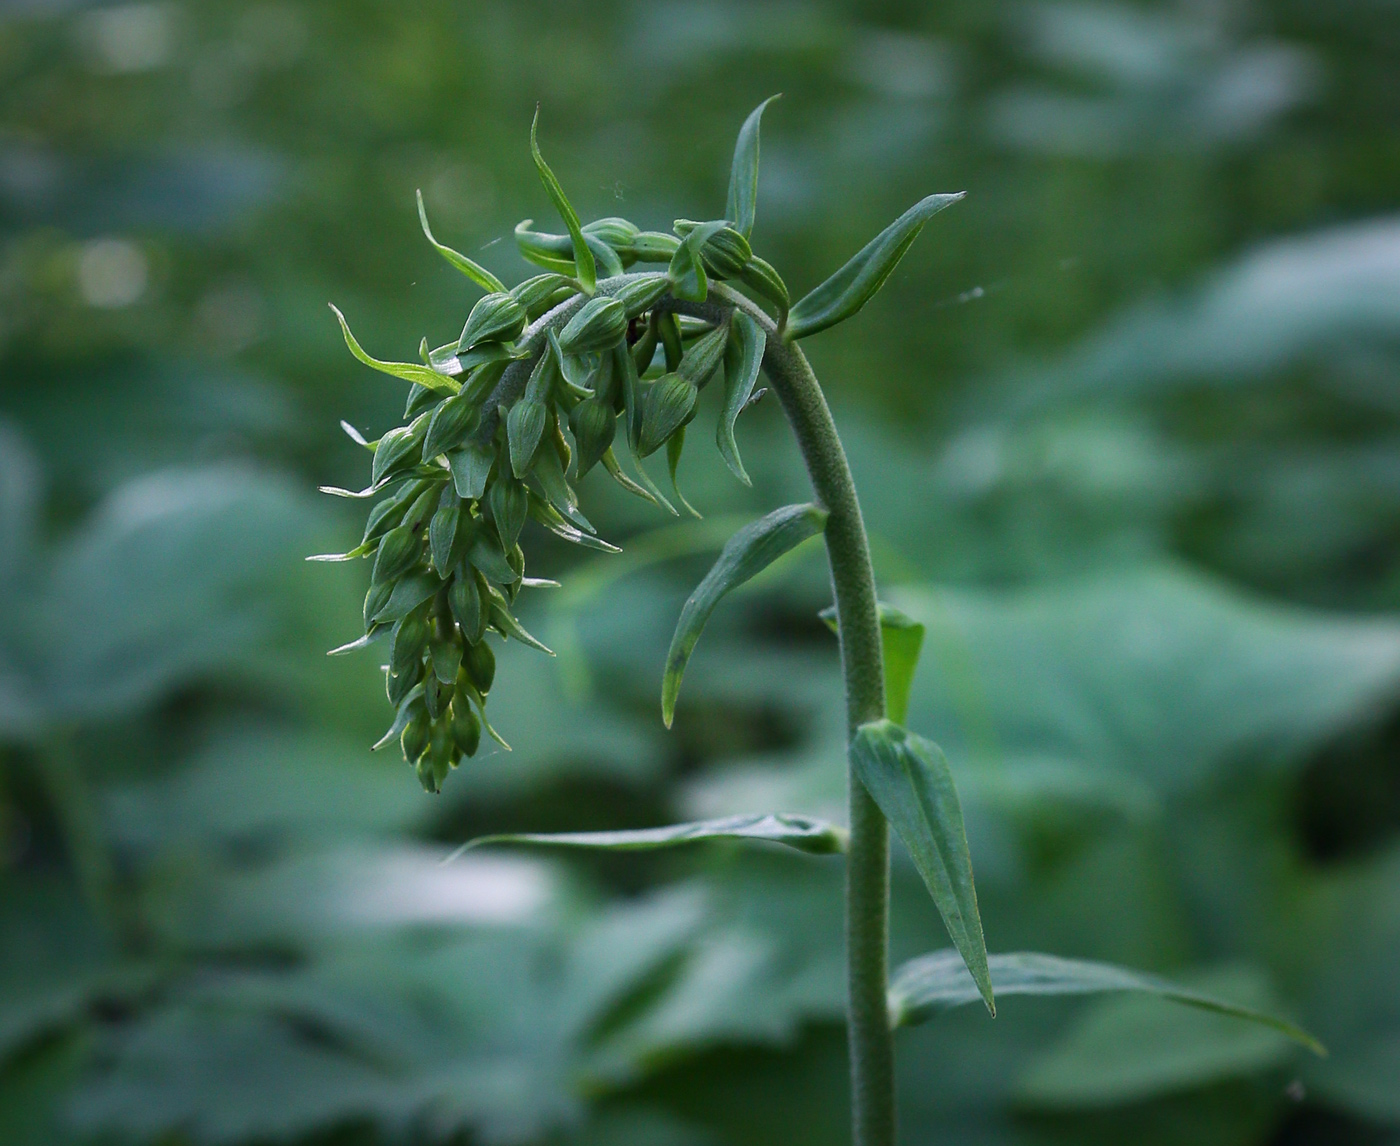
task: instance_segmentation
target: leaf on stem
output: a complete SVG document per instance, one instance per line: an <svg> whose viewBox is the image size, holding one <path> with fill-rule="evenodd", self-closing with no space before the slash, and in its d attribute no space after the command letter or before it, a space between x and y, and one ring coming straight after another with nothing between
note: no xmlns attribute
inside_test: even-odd
<svg viewBox="0 0 1400 1146"><path fill-rule="evenodd" d="M791 307L784 333L785 340L793 341L821 331L848 318L860 310L879 290L930 217L964 197L964 193L930 195L912 207L863 248L836 273Z"/></svg>
<svg viewBox="0 0 1400 1146"><path fill-rule="evenodd" d="M662 706L664 723L669 728L672 724L676 701L687 662L709 617L721 598L732 589L746 582L803 541L824 531L828 511L814 504L806 503L783 507L738 530L725 545L717 561L684 605L668 652L663 680Z"/></svg>
<svg viewBox="0 0 1400 1146"><path fill-rule="evenodd" d="M474 847L502 844L517 844L618 851L651 850L673 847L696 841L719 839L743 839L777 843L811 854L821 855L843 853L846 849L848 832L842 827L804 816L780 813L738 815L711 820L635 830L548 834L506 834L481 837L461 846L447 858L446 863Z"/></svg>
<svg viewBox="0 0 1400 1146"><path fill-rule="evenodd" d="M903 724L906 719L914 675L920 654L926 627L893 606L880 602L878 608L881 629L887 716L897 724ZM831 630L839 636L839 624L835 607L828 607L819 614Z"/></svg>
<svg viewBox="0 0 1400 1146"><path fill-rule="evenodd" d="M861 725L851 744L851 762L862 783L900 836L932 896L949 933L991 1014L996 1012L970 858L959 799L947 761L938 746L886 719Z"/></svg>
<svg viewBox="0 0 1400 1146"><path fill-rule="evenodd" d="M746 118L737 138L731 169L725 217L746 237L751 234L755 219L758 182L760 121L765 108L780 96L775 94L764 101Z"/></svg>
<svg viewBox="0 0 1400 1146"><path fill-rule="evenodd" d="M354 356L363 363L388 375L438 391L450 394L456 394L461 387L455 380L427 366L413 363L397 363L378 360L367 354L352 334L342 313L334 304L328 304L339 321L345 341Z"/></svg>
<svg viewBox="0 0 1400 1146"><path fill-rule="evenodd" d="M753 485L742 464L735 438L735 424L738 416L746 408L758 377L766 345L766 334L749 315L737 310L731 322L730 337L725 349L724 362L725 381L722 411L716 429L718 450L733 474L747 486Z"/></svg>
<svg viewBox="0 0 1400 1146"><path fill-rule="evenodd" d="M577 270L577 277L586 294L592 295L596 287L597 275L594 255L583 234L579 216L569 201L556 177L543 158L537 143L537 128L539 116L538 104L531 129L531 150L536 168L553 204L565 223L573 244L574 263Z"/></svg>
<svg viewBox="0 0 1400 1146"><path fill-rule="evenodd" d="M435 249L453 266L469 278L484 290L491 293L502 292L507 289L499 279L486 269L467 256L439 242L432 233L426 213L422 191L417 190L417 207L423 233Z"/></svg>
<svg viewBox="0 0 1400 1146"><path fill-rule="evenodd" d="M1282 1033L1319 1055L1327 1053L1318 1041L1296 1025L1278 1017L1232 1003L1149 974L1106 963L1025 952L990 955L987 960L992 987L998 996L1021 995L1083 995L1110 992L1144 992L1201 1009L1266 1025ZM946 949L912 959L897 970L888 991L891 1029L920 1024L941 1011L973 1002L983 997L958 952Z"/></svg>

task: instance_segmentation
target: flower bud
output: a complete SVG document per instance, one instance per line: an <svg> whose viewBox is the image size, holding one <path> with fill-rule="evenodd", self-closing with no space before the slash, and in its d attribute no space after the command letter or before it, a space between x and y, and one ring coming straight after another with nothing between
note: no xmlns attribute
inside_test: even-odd
<svg viewBox="0 0 1400 1146"><path fill-rule="evenodd" d="M611 445L616 432L616 415L610 405L599 399L590 399L578 404L570 414L569 423L579 450L577 474L580 479L596 464Z"/></svg>
<svg viewBox="0 0 1400 1146"><path fill-rule="evenodd" d="M546 427L548 411L543 402L533 400L527 397L520 400L512 407L507 417L507 433L511 468L517 479L527 473L538 449Z"/></svg>
<svg viewBox="0 0 1400 1146"><path fill-rule="evenodd" d="M422 457L426 462L458 446L477 424L479 409L468 392L464 390L442 402L432 414L424 440Z"/></svg>
<svg viewBox="0 0 1400 1146"><path fill-rule="evenodd" d="M442 504L434 514L429 527L429 549L433 565L439 575L445 578L455 561L453 551L458 534L462 508L454 493L447 504Z"/></svg>
<svg viewBox="0 0 1400 1146"><path fill-rule="evenodd" d="M626 250L621 253L634 260L655 263L669 263L680 245L676 236L660 232L642 231L633 237Z"/></svg>
<svg viewBox="0 0 1400 1146"><path fill-rule="evenodd" d="M428 639L428 626L420 612L414 611L397 622L392 632L390 661L391 671L397 674L407 674L415 664L421 661L421 656Z"/></svg>
<svg viewBox="0 0 1400 1146"><path fill-rule="evenodd" d="M671 283L668 275L658 273L639 276L626 283L614 296L617 302L622 305L628 318L633 318L649 310L670 289Z"/></svg>
<svg viewBox="0 0 1400 1146"><path fill-rule="evenodd" d="M394 587L394 581L374 581L367 593L364 604L364 619L367 630L372 623L374 618L388 603Z"/></svg>
<svg viewBox="0 0 1400 1146"><path fill-rule="evenodd" d="M425 705L420 701L415 701L411 707L409 719L401 735L401 744L405 758L408 762L413 763L421 757L427 748L429 743L431 721Z"/></svg>
<svg viewBox="0 0 1400 1146"><path fill-rule="evenodd" d="M376 483L393 473L416 464L420 456L422 443L425 436L430 415L421 413L409 426L392 429L382 437L376 448L372 468L372 481Z"/></svg>
<svg viewBox="0 0 1400 1146"><path fill-rule="evenodd" d="M386 690L389 700L396 708L419 681L422 677L423 671L421 662L416 662L408 666L407 670L401 674L386 672Z"/></svg>
<svg viewBox="0 0 1400 1146"><path fill-rule="evenodd" d="M415 772L425 792L429 794L438 794L440 789L435 776L432 761L425 753L415 766Z"/></svg>
<svg viewBox="0 0 1400 1146"><path fill-rule="evenodd" d="M483 607L474 572L469 567L459 566L449 589L449 607L466 640L474 642L482 639L487 623L487 615Z"/></svg>
<svg viewBox="0 0 1400 1146"><path fill-rule="evenodd" d="M496 664L494 653L489 644L484 640L467 646L463 659L463 665L469 678L474 686L483 696L489 692L494 679Z"/></svg>
<svg viewBox="0 0 1400 1146"><path fill-rule="evenodd" d="M688 379L673 372L664 376L652 385L645 397L639 448L643 456L652 453L693 416L697 398L697 387Z"/></svg>
<svg viewBox="0 0 1400 1146"><path fill-rule="evenodd" d="M488 493L487 502L491 516L503 545L507 552L516 544L528 512L528 493L524 485L508 474L500 474Z"/></svg>
<svg viewBox="0 0 1400 1146"><path fill-rule="evenodd" d="M435 784L439 790L459 755L456 748L450 719L445 712L442 718L435 722L430 731L429 746L425 757L432 763Z"/></svg>
<svg viewBox="0 0 1400 1146"><path fill-rule="evenodd" d="M481 343L489 341L511 341L523 331L527 321L526 309L510 293L491 293L482 298L474 305L457 344L458 355Z"/></svg>
<svg viewBox="0 0 1400 1146"><path fill-rule="evenodd" d="M548 309L558 301L560 296L574 293L565 276L557 273L546 273L528 279L511 289L510 293L531 317Z"/></svg>
<svg viewBox="0 0 1400 1146"><path fill-rule="evenodd" d="M790 298L786 285L774 267L758 256L754 256L745 268L740 277L742 282L756 293L772 302L785 314L790 304Z"/></svg>
<svg viewBox="0 0 1400 1146"><path fill-rule="evenodd" d="M599 239L616 250L623 251L640 233L640 229L628 220L618 217L605 217L586 224L582 229L584 234Z"/></svg>
<svg viewBox="0 0 1400 1146"><path fill-rule="evenodd" d="M722 361L729 338L729 328L726 323L696 339L684 353L677 371L695 384L697 388L705 385Z"/></svg>
<svg viewBox="0 0 1400 1146"><path fill-rule="evenodd" d="M401 523L408 508L428 485L428 481L406 483L398 492L379 501L370 511L362 541L362 545L382 536L395 526Z"/></svg>
<svg viewBox="0 0 1400 1146"><path fill-rule="evenodd" d="M459 694L454 700L451 706L451 729L454 742L459 752L466 757L474 756L479 746L481 737L481 724L466 697Z"/></svg>
<svg viewBox="0 0 1400 1146"><path fill-rule="evenodd" d="M454 695L454 685L449 683L444 684L435 674L428 677L424 682L424 688L423 699L429 714L435 721L444 714Z"/></svg>
<svg viewBox="0 0 1400 1146"><path fill-rule="evenodd" d="M749 242L742 233L725 225L706 240L701 249L702 262L709 273L721 278L732 278L739 276L752 258L752 252ZM683 238L699 224L688 220L675 220L674 231Z"/></svg>
<svg viewBox="0 0 1400 1146"><path fill-rule="evenodd" d="M622 304L611 298L599 295L588 300L565 326L559 337L559 344L564 353L577 354L608 349L623 340L626 335L628 316Z"/></svg>
<svg viewBox="0 0 1400 1146"><path fill-rule="evenodd" d="M372 580L375 584L387 583L391 584L416 565L422 552L422 540L418 530L408 525L402 525L392 530L381 540L373 569Z"/></svg>

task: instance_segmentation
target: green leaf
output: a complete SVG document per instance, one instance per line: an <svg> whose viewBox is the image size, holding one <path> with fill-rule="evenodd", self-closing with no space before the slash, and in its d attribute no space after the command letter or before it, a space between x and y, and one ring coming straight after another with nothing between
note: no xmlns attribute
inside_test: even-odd
<svg viewBox="0 0 1400 1146"><path fill-rule="evenodd" d="M673 286L673 292L676 297L692 301L704 301L708 293L708 280L701 255L704 244L727 225L723 219L698 225L686 235L671 260L668 270ZM668 369L673 369L668 359Z"/></svg>
<svg viewBox="0 0 1400 1146"><path fill-rule="evenodd" d="M996 1012L960 801L946 760L938 746L910 732L888 719L861 725L852 741L850 756L857 775L904 842L991 1014Z"/></svg>
<svg viewBox="0 0 1400 1146"><path fill-rule="evenodd" d="M744 839L779 843L810 854L834 854L846 851L848 832L842 827L804 816L779 813L739 815L704 821L634 830L548 834L506 834L481 837L461 846L450 856L449 860L472 848L500 844L521 844L619 851L652 850L672 847L696 841L715 839Z"/></svg>
<svg viewBox="0 0 1400 1146"><path fill-rule="evenodd" d="M703 515L690 504L680 489L678 482L678 470L685 439L685 427L683 424L666 440L668 469L673 491L679 504L694 518L702 519Z"/></svg>
<svg viewBox="0 0 1400 1146"><path fill-rule="evenodd" d="M828 512L815 504L806 503L783 507L740 529L727 542L714 565L684 605L668 652L663 681L662 709L664 723L669 728L672 723L676 701L687 662L709 617L720 600L727 592L749 580L778 558L809 538L823 532Z"/></svg>
<svg viewBox="0 0 1400 1146"><path fill-rule="evenodd" d="M724 355L725 376L723 406L716 430L717 445L722 457L735 476L747 486L753 485L742 464L735 439L735 421L748 402L758 377L766 345L766 334L749 315L736 310L731 323L730 337Z"/></svg>
<svg viewBox="0 0 1400 1146"><path fill-rule="evenodd" d="M461 386L450 377L424 365L413 363L400 363L381 361L370 356L366 353L352 334L342 313L334 304L328 304L339 321L345 341L354 356L363 363L386 374L444 393L456 394Z"/></svg>
<svg viewBox="0 0 1400 1146"><path fill-rule="evenodd" d="M505 285L493 274L468 257L436 240L431 230L426 214L422 191L417 190L417 204L420 221L423 232L431 244L449 263L468 277L485 291L493 293L507 291Z"/></svg>
<svg viewBox="0 0 1400 1146"><path fill-rule="evenodd" d="M583 234L579 218L556 177L543 158L537 143L537 128L539 116L538 104L531 129L531 149L536 168L553 204L565 223L573 243L574 262L577 272L577 277L585 292L591 296L596 287L597 277L594 255Z"/></svg>
<svg viewBox="0 0 1400 1146"><path fill-rule="evenodd" d="M1060 996L1123 992L1144 992L1204 1010L1267 1025L1320 1055L1327 1052L1311 1035L1286 1020L1178 984L1164 978L1107 963L1022 952L991 955L986 958L992 986L998 996L1023 995ZM895 971L889 991L891 1029L920 1024L942 1011L977 1001L982 996L957 950L942 950L912 959Z"/></svg>
<svg viewBox="0 0 1400 1146"><path fill-rule="evenodd" d="M919 657L926 627L893 606L880 601L878 608L882 640L887 715L897 724L903 724L907 716L913 678ZM835 606L822 610L820 615L834 633L840 634Z"/></svg>
<svg viewBox="0 0 1400 1146"><path fill-rule="evenodd" d="M792 307L784 334L786 340L793 341L821 331L848 318L860 310L878 291L930 217L963 197L965 193L930 195L913 206L863 248L837 272Z"/></svg>
<svg viewBox="0 0 1400 1146"><path fill-rule="evenodd" d="M760 120L765 108L780 95L774 95L764 101L746 118L737 138L732 164L725 215L746 238L751 234L755 218L758 183Z"/></svg>

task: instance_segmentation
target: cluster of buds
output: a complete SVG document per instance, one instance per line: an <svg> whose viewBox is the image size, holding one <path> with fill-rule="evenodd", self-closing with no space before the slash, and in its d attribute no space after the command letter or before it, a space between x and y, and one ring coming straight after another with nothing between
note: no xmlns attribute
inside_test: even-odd
<svg viewBox="0 0 1400 1146"><path fill-rule="evenodd" d="M608 218L582 226L540 153L532 128L531 145L543 182L566 224L567 235L538 233L527 219L514 230L521 253L546 271L509 289L485 268L435 240L418 198L424 233L446 259L488 292L472 308L458 340L433 350L420 346L421 364L381 362L362 350L337 310L348 346L360 361L411 383L403 424L370 443L346 427L373 455L371 485L355 496L383 496L373 508L359 547L338 557L373 559L372 581L364 605L365 635L346 650L388 637L386 688L398 714L382 745L397 737L425 790L436 793L452 768L477 752L484 732L504 744L484 716L496 664L487 632L547 651L512 614L520 588L554 583L527 579L520 537L527 518L571 542L612 551L580 510L574 484L597 465L631 492L676 512L637 461L665 446L672 482L700 391L715 377L725 377L725 402L717 437L722 454L741 480L748 481L734 447L733 420L751 401L765 336L750 316L727 306L711 321L677 314L683 301L704 302L713 280L737 280L785 316L789 297L778 273L750 250L751 206L743 220L676 221L673 234L645 231L622 218ZM615 450L625 444L636 475L625 472ZM665 269L628 273L635 264L664 264ZM754 152L760 108L751 119Z"/></svg>

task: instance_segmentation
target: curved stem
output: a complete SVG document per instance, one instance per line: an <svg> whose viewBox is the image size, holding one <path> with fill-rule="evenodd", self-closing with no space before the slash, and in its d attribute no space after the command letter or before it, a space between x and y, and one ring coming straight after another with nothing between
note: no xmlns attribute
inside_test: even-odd
<svg viewBox="0 0 1400 1146"><path fill-rule="evenodd" d="M861 512L847 459L821 388L803 352L793 343L785 342L771 318L747 298L717 283L710 292L724 302L695 305L667 299L666 305L715 321L729 308L742 308L764 329L768 339L763 364L793 428L816 495L829 513L825 538L838 617L849 739L860 725L885 716L882 644L873 571ZM854 1146L892 1146L895 1139L895 1089L892 1034L888 1017L889 827L880 810L848 765L850 840L847 860L846 921L849 1045Z"/></svg>
<svg viewBox="0 0 1400 1146"><path fill-rule="evenodd" d="M882 647L873 571L861 512L847 459L821 388L803 352L793 343L785 342L772 319L750 299L716 282L706 303L693 303L668 297L655 305L719 323L733 309L743 309L768 336L763 366L793 428L816 496L829 513L825 537L838 620L849 739L861 724L883 718L885 711ZM889 827L882 813L848 766L850 838L847 860L846 915L849 1038L854 1146L893 1146L895 1135L895 1090L892 1034L888 1018ZM583 300L572 298L536 320L521 338L531 349L543 344L545 331L565 324ZM510 366L488 401L491 406L511 399L529 374L528 359ZM612 294L635 276L625 275L598 282L597 294Z"/></svg>

